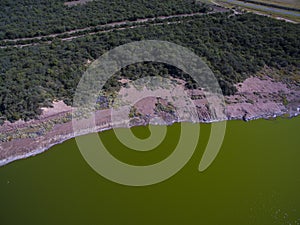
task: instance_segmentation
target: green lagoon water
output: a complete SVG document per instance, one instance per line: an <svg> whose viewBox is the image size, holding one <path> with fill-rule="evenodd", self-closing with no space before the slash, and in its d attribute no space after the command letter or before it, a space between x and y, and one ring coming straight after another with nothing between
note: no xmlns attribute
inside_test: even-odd
<svg viewBox="0 0 300 225"><path fill-rule="evenodd" d="M267 225L300 224L300 121L300 117L292 119L260 120L251 121L246 123L242 121L231 121L227 123L227 131L221 151L211 166L205 172L198 172L198 166L210 132L210 124L202 124L199 145L193 156L183 169L174 176L164 182L149 186L141 187L122 186L107 180L92 170L82 157L77 147L74 139L55 146L45 153L28 159L17 161L0 168L0 225L134 225L188 225L192 224L217 225L242 225L246 224ZM138 152L127 149L118 142L112 130L100 133L101 140L110 148L111 154L122 161L138 165L152 164L168 157L175 145L180 134L180 123L168 127L167 137L158 148L148 152ZM137 127L132 129L135 134L141 138L146 138L149 134L148 127Z"/></svg>

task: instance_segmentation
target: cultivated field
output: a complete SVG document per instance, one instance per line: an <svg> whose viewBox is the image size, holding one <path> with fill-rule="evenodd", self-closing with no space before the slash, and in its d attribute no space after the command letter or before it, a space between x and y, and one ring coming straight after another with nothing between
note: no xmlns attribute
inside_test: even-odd
<svg viewBox="0 0 300 225"><path fill-rule="evenodd" d="M255 1L265 3L272 4L282 6L290 7L292 8L296 8L300 9L300 1L298 0L257 0Z"/></svg>

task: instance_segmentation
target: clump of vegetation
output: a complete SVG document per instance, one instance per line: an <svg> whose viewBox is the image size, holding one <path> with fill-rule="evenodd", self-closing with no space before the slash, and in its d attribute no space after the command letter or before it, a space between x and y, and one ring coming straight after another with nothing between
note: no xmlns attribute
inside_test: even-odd
<svg viewBox="0 0 300 225"><path fill-rule="evenodd" d="M246 103L253 104L254 104L254 101L252 99L248 99L247 98Z"/></svg>
<svg viewBox="0 0 300 225"><path fill-rule="evenodd" d="M285 107L286 106L290 103L289 102L286 95L283 91L279 91L279 93L278 93L280 98L281 98L282 103Z"/></svg>
<svg viewBox="0 0 300 225"><path fill-rule="evenodd" d="M174 115L175 113L175 108L172 103L168 102L167 104L164 104L160 98L157 98L157 103L155 103L155 112L159 113L162 112L168 113Z"/></svg>
<svg viewBox="0 0 300 225"><path fill-rule="evenodd" d="M27 138L34 138L45 135L48 132L52 130L55 124L59 124L66 123L71 121L72 117L71 113L66 113L64 116L44 122L31 125L27 127L22 128L13 130L14 131L4 133L0 133L0 142L6 142L10 141L14 139Z"/></svg>
<svg viewBox="0 0 300 225"><path fill-rule="evenodd" d="M139 112L138 112L136 107L134 106L133 105L130 109L129 118L141 117L139 116L143 115Z"/></svg>

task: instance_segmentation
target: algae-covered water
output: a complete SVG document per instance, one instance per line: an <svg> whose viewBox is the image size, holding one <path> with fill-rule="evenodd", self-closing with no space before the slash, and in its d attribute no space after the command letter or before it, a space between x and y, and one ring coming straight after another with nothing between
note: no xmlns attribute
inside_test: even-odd
<svg viewBox="0 0 300 225"><path fill-rule="evenodd" d="M199 145L193 156L183 169L174 176L164 182L149 186L139 187L133 187L120 185L107 180L92 170L82 157L73 139L57 145L46 152L37 156L15 162L0 168L0 225L7 225L59 225L77 224L82 225L165 225L169 224L180 225L200 224L209 225L241 225L248 224L265 225L300 224L300 121L300 117L292 119L258 120L248 122L236 121L227 122L227 131L221 151L211 166L205 172L198 172L198 166L210 132L210 124L195 124L191 126L201 126L201 132ZM101 139L110 149L112 155L125 162L140 165L154 163L168 157L175 145L180 133L180 123L168 127L167 137L158 148L148 152L138 152L127 149L118 142L114 135L113 131L105 131L100 134ZM134 127L133 132L141 138L146 138L149 133L148 127Z"/></svg>

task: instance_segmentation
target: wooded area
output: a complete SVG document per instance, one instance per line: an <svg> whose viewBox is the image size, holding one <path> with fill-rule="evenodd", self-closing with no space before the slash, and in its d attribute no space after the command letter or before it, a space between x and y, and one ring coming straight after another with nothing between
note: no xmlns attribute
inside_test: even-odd
<svg viewBox="0 0 300 225"><path fill-rule="evenodd" d="M114 22L128 20L135 20L141 18L155 17L168 15L189 13L202 11L203 13L208 7L199 3L195 4L195 0L143 0L113 0L115 1L100 0L87 2L86 4L69 7L64 5L65 0L2 0L0 4L1 5L0 16L0 40L17 38L32 37L56 33L62 33L70 30Z"/></svg>
<svg viewBox="0 0 300 225"><path fill-rule="evenodd" d="M134 41L150 39L170 41L189 48L204 59L217 77L224 94L229 95L235 92L234 84L243 80L257 72L266 65L272 67L288 69L300 67L300 56L299 52L300 46L300 26L253 14L246 14L229 17L228 13L218 13L220 14L208 15L193 19L183 19L181 23L156 26L148 26L116 31L94 35L90 35L67 42L56 40L51 44L43 44L29 47L0 49L0 116L2 121L7 119L12 121L32 118L40 113L39 108L43 106L49 106L54 99L62 99L68 104L72 104L72 98L77 85L87 65L87 60L94 60L107 51L117 46ZM163 65L154 65L150 63L132 65L127 72L123 71L117 74L140 76L137 71L151 71L151 74L156 75L167 73L171 75L184 76L180 71L174 72L174 68ZM118 88L120 84L113 78L108 85ZM194 88L193 82L189 81L187 87Z"/></svg>

